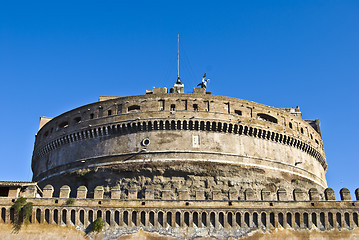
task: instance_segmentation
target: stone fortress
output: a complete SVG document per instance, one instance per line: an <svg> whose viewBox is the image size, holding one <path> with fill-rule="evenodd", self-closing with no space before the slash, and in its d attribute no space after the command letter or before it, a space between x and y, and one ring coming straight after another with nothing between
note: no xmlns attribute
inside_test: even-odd
<svg viewBox="0 0 359 240"><path fill-rule="evenodd" d="M242 238L271 239L277 237L290 237L294 239L358 239L359 189L355 193L357 201L351 199L350 190L343 188L340 192L341 201L337 201L333 190L327 187L325 176L327 166L321 134L319 120L303 120L299 107L280 109L240 99L213 95L204 88L194 88L193 93L184 93L184 85L178 81L173 88L155 87L144 95L124 97L100 97L98 102L77 108L53 118L41 117L39 130L36 137L32 161L33 183L4 182L0 183L0 205L1 209L0 224L9 225L14 217L13 202L22 195L34 204L30 226L41 226L73 227L86 233L96 218L101 217L104 221L104 228L100 235L87 234L86 238L123 239L139 236L139 231L151 238L168 239L233 239ZM73 201L70 205L65 203L72 197Z"/></svg>

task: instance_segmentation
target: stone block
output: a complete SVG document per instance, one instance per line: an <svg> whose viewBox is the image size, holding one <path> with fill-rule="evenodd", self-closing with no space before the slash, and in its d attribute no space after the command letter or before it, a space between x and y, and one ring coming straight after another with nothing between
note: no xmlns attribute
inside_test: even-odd
<svg viewBox="0 0 359 240"><path fill-rule="evenodd" d="M220 190L213 190L212 193L212 200L223 200L222 191Z"/></svg>
<svg viewBox="0 0 359 240"><path fill-rule="evenodd" d="M19 197L20 189L19 187L11 187L9 188L8 197L10 197L14 198Z"/></svg>
<svg viewBox="0 0 359 240"><path fill-rule="evenodd" d="M351 199L351 196L350 191L346 188L342 188L340 191L341 200L348 201L352 200Z"/></svg>
<svg viewBox="0 0 359 240"><path fill-rule="evenodd" d="M256 192L252 189L246 189L244 193L245 197L245 200L248 201L252 201L257 200Z"/></svg>
<svg viewBox="0 0 359 240"><path fill-rule="evenodd" d="M120 199L121 197L121 191L119 186L115 186L111 188L111 199Z"/></svg>
<svg viewBox="0 0 359 240"><path fill-rule="evenodd" d="M145 192L145 199L148 200L153 200L154 198L154 190L150 189L146 189Z"/></svg>
<svg viewBox="0 0 359 240"><path fill-rule="evenodd" d="M43 198L51 198L53 197L54 187L51 185L46 185L43 189Z"/></svg>
<svg viewBox="0 0 359 240"><path fill-rule="evenodd" d="M293 194L294 201L303 201L307 200L307 193L306 193L301 189L294 189Z"/></svg>
<svg viewBox="0 0 359 240"><path fill-rule="evenodd" d="M228 196L229 200L233 200L234 201L239 199L239 196L238 191L234 190L230 190L228 193Z"/></svg>
<svg viewBox="0 0 359 240"><path fill-rule="evenodd" d="M335 195L335 193L333 189L329 188L326 188L324 192L326 200L336 200Z"/></svg>
<svg viewBox="0 0 359 240"><path fill-rule="evenodd" d="M206 93L206 89L202 88L193 88L193 93L196 94L205 94Z"/></svg>
<svg viewBox="0 0 359 240"><path fill-rule="evenodd" d="M153 87L153 94L164 94L168 92L167 88L165 87Z"/></svg>
<svg viewBox="0 0 359 240"><path fill-rule="evenodd" d="M284 188L279 188L281 189L278 189L277 193L278 201L288 201L288 197L287 192Z"/></svg>
<svg viewBox="0 0 359 240"><path fill-rule="evenodd" d="M180 200L190 200L190 198L188 190L178 190L179 201Z"/></svg>
<svg viewBox="0 0 359 240"><path fill-rule="evenodd" d="M94 199L103 199L104 191L104 190L103 186L97 186L94 190Z"/></svg>
<svg viewBox="0 0 359 240"><path fill-rule="evenodd" d="M160 199L165 200L171 200L172 198L171 194L171 190L162 190L162 198Z"/></svg>
<svg viewBox="0 0 359 240"><path fill-rule="evenodd" d="M313 188L309 190L309 197L311 201L317 201L321 200L321 198L319 192L316 188Z"/></svg>
<svg viewBox="0 0 359 240"><path fill-rule="evenodd" d="M197 190L196 193L196 200L205 200L206 199L205 196L205 191L203 190Z"/></svg>
<svg viewBox="0 0 359 240"><path fill-rule="evenodd" d="M128 199L137 199L137 189L129 189L128 192Z"/></svg>
<svg viewBox="0 0 359 240"><path fill-rule="evenodd" d="M61 187L60 190L59 198L69 198L71 190L71 188L67 185L65 185Z"/></svg>
<svg viewBox="0 0 359 240"><path fill-rule="evenodd" d="M271 191L270 191L267 189L262 189L261 194L261 199L264 201L269 201L273 200L271 195Z"/></svg>
<svg viewBox="0 0 359 240"><path fill-rule="evenodd" d="M28 198L35 198L36 196L37 190L36 186L32 185L33 186L28 186L25 190L25 197Z"/></svg>
<svg viewBox="0 0 359 240"><path fill-rule="evenodd" d="M79 186L77 189L77 194L76 198L79 199L85 199L87 198L87 194L88 190L87 190L86 186Z"/></svg>

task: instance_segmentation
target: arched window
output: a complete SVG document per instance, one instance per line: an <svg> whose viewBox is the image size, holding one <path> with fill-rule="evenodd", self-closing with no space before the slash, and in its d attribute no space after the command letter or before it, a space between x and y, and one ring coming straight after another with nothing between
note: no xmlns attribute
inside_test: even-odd
<svg viewBox="0 0 359 240"><path fill-rule="evenodd" d="M199 213L195 212L193 214L193 221L194 227L198 227L199 226L198 219L198 214Z"/></svg>
<svg viewBox="0 0 359 240"><path fill-rule="evenodd" d="M75 210L71 210L71 224L74 225L75 225L75 221L76 217L75 215L75 213L76 215Z"/></svg>
<svg viewBox="0 0 359 240"><path fill-rule="evenodd" d="M224 216L223 212L220 212L219 215L219 223L221 227L224 227Z"/></svg>
<svg viewBox="0 0 359 240"><path fill-rule="evenodd" d="M123 214L123 221L126 226L130 225L129 224L129 220L128 218L129 216L128 211L124 211Z"/></svg>
<svg viewBox="0 0 359 240"><path fill-rule="evenodd" d="M270 122L274 123L278 123L278 120L274 117L264 113L258 113L257 116L259 120L267 121Z"/></svg>
<svg viewBox="0 0 359 240"><path fill-rule="evenodd" d="M75 117L74 119L74 123L78 123L81 122L81 117Z"/></svg>
<svg viewBox="0 0 359 240"><path fill-rule="evenodd" d="M143 210L141 213L140 220L142 226L146 226L146 214Z"/></svg>
<svg viewBox="0 0 359 240"><path fill-rule="evenodd" d="M208 213L204 212L202 214L202 227L207 227L207 214Z"/></svg>
<svg viewBox="0 0 359 240"><path fill-rule="evenodd" d="M119 225L120 224L119 219L120 221L120 215L119 211L116 210L115 213L114 219L116 224Z"/></svg>
<svg viewBox="0 0 359 240"><path fill-rule="evenodd" d="M111 213L108 209L106 212L106 222L109 226L111 223Z"/></svg>
<svg viewBox="0 0 359 240"><path fill-rule="evenodd" d="M63 122L58 125L58 130L64 128L68 127L69 123L66 121Z"/></svg>
<svg viewBox="0 0 359 240"><path fill-rule="evenodd" d="M172 213L171 212L167 212L167 222L168 226L172 227Z"/></svg>
<svg viewBox="0 0 359 240"><path fill-rule="evenodd" d="M49 224L50 222L50 210L49 209L45 209L45 223Z"/></svg>
<svg viewBox="0 0 359 240"><path fill-rule="evenodd" d="M176 224L179 228L181 225L181 216L180 212L176 212L175 218Z"/></svg>
<svg viewBox="0 0 359 240"><path fill-rule="evenodd" d="M292 227L292 214L288 212L287 215L287 225L290 227Z"/></svg>
<svg viewBox="0 0 359 240"><path fill-rule="evenodd" d="M159 211L161 212L158 212L158 220L159 226L163 227L164 225L164 216L163 212Z"/></svg>
<svg viewBox="0 0 359 240"><path fill-rule="evenodd" d="M228 212L227 215L227 222L229 225L229 226L233 227L233 216L232 212Z"/></svg>
<svg viewBox="0 0 359 240"><path fill-rule="evenodd" d="M56 224L58 224L58 211L56 208L53 213L53 219Z"/></svg>
<svg viewBox="0 0 359 240"><path fill-rule="evenodd" d="M79 219L80 224L84 225L84 210L80 210Z"/></svg>
<svg viewBox="0 0 359 240"><path fill-rule="evenodd" d="M137 213L138 212L134 211L132 213L132 222L133 226L138 226L137 223Z"/></svg>
<svg viewBox="0 0 359 240"><path fill-rule="evenodd" d="M210 223L212 227L216 227L215 222L215 214L216 213L212 212L210 214Z"/></svg>
<svg viewBox="0 0 359 240"><path fill-rule="evenodd" d="M154 213L152 210L149 214L149 221L152 226L154 226L155 225L154 220Z"/></svg>
<svg viewBox="0 0 359 240"><path fill-rule="evenodd" d="M187 227L189 226L189 214L190 213L186 212L184 214L184 222Z"/></svg>

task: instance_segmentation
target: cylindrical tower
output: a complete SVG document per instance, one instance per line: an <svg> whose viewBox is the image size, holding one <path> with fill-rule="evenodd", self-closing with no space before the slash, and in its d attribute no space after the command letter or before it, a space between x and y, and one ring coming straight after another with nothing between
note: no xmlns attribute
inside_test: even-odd
<svg viewBox="0 0 359 240"><path fill-rule="evenodd" d="M32 162L33 180L38 181L39 185L52 184L57 188L65 184L75 187L84 185L91 189L98 185L104 185L106 190L117 185L123 190L134 188L140 191L150 187L156 191L166 189L187 189L193 196L196 190L239 190L248 188L276 190L282 186L288 190L298 188L306 189L315 188L322 190L327 187L325 176L327 166L318 121L304 121L298 108L280 109L244 100L205 93L204 89L194 89L194 93L167 93L167 88L156 88L145 95L122 97L100 97L100 101L74 109L41 123L36 138Z"/></svg>

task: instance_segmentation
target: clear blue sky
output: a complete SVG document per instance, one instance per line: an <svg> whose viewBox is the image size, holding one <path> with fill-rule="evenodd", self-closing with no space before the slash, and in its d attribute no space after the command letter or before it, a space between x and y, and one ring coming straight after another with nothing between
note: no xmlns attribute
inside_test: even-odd
<svg viewBox="0 0 359 240"><path fill-rule="evenodd" d="M199 82L204 71L211 80L208 90L214 94L241 98L276 107L291 107L300 106L304 119L320 119L322 132L328 165L327 184L338 192L341 187L348 187L352 193L359 185L358 176L359 164L358 145L359 129L358 125L359 113L358 89L359 65L359 1L317 1L313 0L253 1L4 1L0 1L0 99L2 104L0 123L0 149L1 155L0 180L31 180L32 174L30 166L35 133L37 132L40 116L54 117L68 110L97 100L99 95L115 95L120 96L141 94L155 86L171 87L176 79L177 32L181 33L181 77L188 93Z"/></svg>

